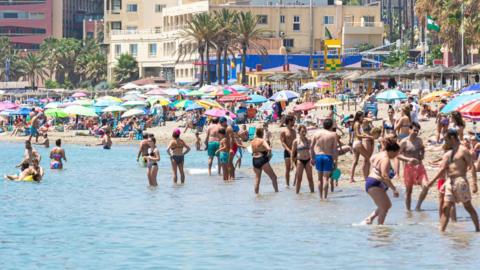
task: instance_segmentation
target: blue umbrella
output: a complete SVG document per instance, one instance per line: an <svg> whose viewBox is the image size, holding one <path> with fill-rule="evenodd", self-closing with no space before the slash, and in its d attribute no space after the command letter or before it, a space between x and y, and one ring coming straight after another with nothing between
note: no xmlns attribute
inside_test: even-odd
<svg viewBox="0 0 480 270"><path fill-rule="evenodd" d="M249 96L251 99L245 102L248 104L258 104L263 103L269 100L266 100L268 99L263 96L255 94L251 94L253 95L249 95Z"/></svg>
<svg viewBox="0 0 480 270"><path fill-rule="evenodd" d="M30 103L36 103L40 101L36 98L28 98L26 101Z"/></svg>
<svg viewBox="0 0 480 270"><path fill-rule="evenodd" d="M283 101L290 101L294 99L299 97L299 94L293 91L287 90L282 90L284 91L280 91L271 96L269 99L276 102Z"/></svg>
<svg viewBox="0 0 480 270"><path fill-rule="evenodd" d="M476 93L478 94L468 95L464 95L458 96L454 98L450 101L442 108L441 113L447 114L452 112L454 111L461 106L469 102L475 101L480 99L480 93Z"/></svg>
<svg viewBox="0 0 480 270"><path fill-rule="evenodd" d="M22 108L21 108L15 111L11 112L11 115L20 115L24 116L29 115L32 110L33 109L24 107Z"/></svg>
<svg viewBox="0 0 480 270"><path fill-rule="evenodd" d="M118 105L119 103L113 100L107 99L103 99L98 101L94 104L94 107L106 107L114 105Z"/></svg>
<svg viewBox="0 0 480 270"><path fill-rule="evenodd" d="M198 110L203 109L205 108L196 103L194 103L189 105L188 105L185 110L187 111Z"/></svg>
<svg viewBox="0 0 480 270"><path fill-rule="evenodd" d="M398 90L388 90L381 93L376 96L376 99L382 101L389 102L397 100L405 100L407 99L407 95L404 93Z"/></svg>
<svg viewBox="0 0 480 270"><path fill-rule="evenodd" d="M462 89L461 92L462 93L469 91L480 91L480 83L476 83L478 84L474 84L469 86Z"/></svg>

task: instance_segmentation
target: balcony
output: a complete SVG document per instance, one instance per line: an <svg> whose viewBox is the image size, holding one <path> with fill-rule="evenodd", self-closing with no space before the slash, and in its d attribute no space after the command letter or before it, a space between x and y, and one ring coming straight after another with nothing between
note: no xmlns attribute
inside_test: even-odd
<svg viewBox="0 0 480 270"><path fill-rule="evenodd" d="M345 22L343 26L343 34L346 35L383 35L384 29L384 27L383 22L367 22L364 21L360 22Z"/></svg>

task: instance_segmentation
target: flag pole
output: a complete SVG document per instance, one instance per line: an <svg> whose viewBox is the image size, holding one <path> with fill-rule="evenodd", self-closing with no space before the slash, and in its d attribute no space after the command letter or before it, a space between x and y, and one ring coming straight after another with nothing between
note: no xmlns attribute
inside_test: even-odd
<svg viewBox="0 0 480 270"><path fill-rule="evenodd" d="M425 18L425 31L423 47L423 53L424 57L423 62L424 60L424 66L426 66L427 62L427 54L426 50L428 29L428 15L426 15Z"/></svg>

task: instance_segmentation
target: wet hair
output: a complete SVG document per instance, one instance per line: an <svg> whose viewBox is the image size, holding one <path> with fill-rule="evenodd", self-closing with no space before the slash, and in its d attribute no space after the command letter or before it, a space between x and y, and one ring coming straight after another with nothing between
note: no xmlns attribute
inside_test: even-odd
<svg viewBox="0 0 480 270"><path fill-rule="evenodd" d="M214 124L218 124L219 123L219 119L218 118L214 118L210 121Z"/></svg>
<svg viewBox="0 0 480 270"><path fill-rule="evenodd" d="M294 123L294 119L295 120L293 116L289 115L287 115L285 119L285 123L287 126L290 122Z"/></svg>
<svg viewBox="0 0 480 270"><path fill-rule="evenodd" d="M357 111L354 117L354 123L356 122L360 122L360 117L361 119L364 115L365 114L361 111Z"/></svg>
<svg viewBox="0 0 480 270"><path fill-rule="evenodd" d="M410 129L415 129L415 128L419 130L421 129L421 127L418 123L414 122L412 122L410 126Z"/></svg>
<svg viewBox="0 0 480 270"><path fill-rule="evenodd" d="M454 123L458 126L465 127L465 123L462 116L458 111L453 111L451 115Z"/></svg>
<svg viewBox="0 0 480 270"><path fill-rule="evenodd" d="M307 129L305 125L302 124L298 126L297 130L299 133L303 130L307 131Z"/></svg>
<svg viewBox="0 0 480 270"><path fill-rule="evenodd" d="M218 134L226 135L226 129L225 128L221 128L218 132L220 133Z"/></svg>
<svg viewBox="0 0 480 270"><path fill-rule="evenodd" d="M155 138L154 134L153 133L149 133L151 134L148 134L148 138Z"/></svg>
<svg viewBox="0 0 480 270"><path fill-rule="evenodd" d="M264 136L264 129L261 127L257 127L256 130L256 137L261 138L265 137Z"/></svg>
<svg viewBox="0 0 480 270"><path fill-rule="evenodd" d="M57 139L55 142L56 146L59 147L61 146L61 139Z"/></svg>
<svg viewBox="0 0 480 270"><path fill-rule="evenodd" d="M149 135L148 133L143 133L143 137L142 135L143 139L148 139Z"/></svg>
<svg viewBox="0 0 480 270"><path fill-rule="evenodd" d="M172 134L172 137L176 139L178 139L180 137L180 133L179 132L175 132L175 130Z"/></svg>
<svg viewBox="0 0 480 270"><path fill-rule="evenodd" d="M332 119L325 119L323 122L323 128L329 130L333 127L333 123Z"/></svg>
<svg viewBox="0 0 480 270"><path fill-rule="evenodd" d="M385 139L385 150L388 152L398 152L400 149L400 147L396 141L388 138L389 139Z"/></svg>

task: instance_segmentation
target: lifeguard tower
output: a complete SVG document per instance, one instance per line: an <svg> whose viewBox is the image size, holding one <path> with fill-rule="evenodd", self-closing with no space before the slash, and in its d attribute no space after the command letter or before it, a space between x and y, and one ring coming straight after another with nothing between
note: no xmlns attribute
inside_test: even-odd
<svg viewBox="0 0 480 270"><path fill-rule="evenodd" d="M341 40L337 39L326 39L328 40L324 40L324 70L327 71L337 71L341 69L342 62L341 59L341 48L342 50Z"/></svg>

